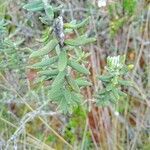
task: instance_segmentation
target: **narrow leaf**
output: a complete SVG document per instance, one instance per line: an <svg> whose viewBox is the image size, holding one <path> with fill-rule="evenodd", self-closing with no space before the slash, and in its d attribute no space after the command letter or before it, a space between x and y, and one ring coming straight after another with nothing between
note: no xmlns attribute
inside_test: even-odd
<svg viewBox="0 0 150 150"><path fill-rule="evenodd" d="M63 9L63 5L60 5L56 7L53 7L54 12L55 12L59 11Z"/></svg>
<svg viewBox="0 0 150 150"><path fill-rule="evenodd" d="M59 88L53 88L49 91L48 96L52 101L54 101L52 100L58 101L62 98L63 94L61 89Z"/></svg>
<svg viewBox="0 0 150 150"><path fill-rule="evenodd" d="M65 41L66 46L67 45L74 46L80 46L88 44L96 41L96 38L89 38L84 35L79 37L78 37L75 39L69 39Z"/></svg>
<svg viewBox="0 0 150 150"><path fill-rule="evenodd" d="M130 81L122 80L118 80L118 82L120 85L127 86L132 86L134 84Z"/></svg>
<svg viewBox="0 0 150 150"><path fill-rule="evenodd" d="M113 94L117 101L118 100L119 100L120 97L117 89L115 88L113 88L112 91Z"/></svg>
<svg viewBox="0 0 150 150"><path fill-rule="evenodd" d="M49 20L52 20L54 18L54 14L53 7L52 6L47 4L48 5L44 5L45 12Z"/></svg>
<svg viewBox="0 0 150 150"><path fill-rule="evenodd" d="M77 29L82 27L88 23L89 22L89 18L87 18L81 22L77 24L73 23L66 23L64 24L64 28L66 28Z"/></svg>
<svg viewBox="0 0 150 150"><path fill-rule="evenodd" d="M111 75L102 75L98 78L102 81L107 82L111 81L111 80L113 76Z"/></svg>
<svg viewBox="0 0 150 150"><path fill-rule="evenodd" d="M59 86L61 83L62 85L62 83L64 80L64 78L66 74L66 72L62 71L63 72L59 72L52 84L52 87Z"/></svg>
<svg viewBox="0 0 150 150"><path fill-rule="evenodd" d="M36 57L46 55L47 54L55 48L58 43L58 42L55 38L53 41L52 39L49 43L48 42L46 46L41 49L37 51L35 51L30 55L30 59L32 57Z"/></svg>
<svg viewBox="0 0 150 150"><path fill-rule="evenodd" d="M24 5L23 8L29 11L33 11L34 12L44 10L44 5L42 1L40 0L36 0L34 1Z"/></svg>
<svg viewBox="0 0 150 150"><path fill-rule="evenodd" d="M63 71L65 69L67 65L67 54L65 50L64 50L60 52L59 56L58 65L58 69L59 71Z"/></svg>
<svg viewBox="0 0 150 150"><path fill-rule="evenodd" d="M72 99L71 98L71 92L69 90L65 89L64 90L64 96L68 104L71 104Z"/></svg>
<svg viewBox="0 0 150 150"><path fill-rule="evenodd" d="M58 56L54 56L54 57L47 59L44 60L31 66L30 68L37 68L35 69L46 67L49 65L53 64L54 63L58 60Z"/></svg>
<svg viewBox="0 0 150 150"><path fill-rule="evenodd" d="M53 69L55 70L46 70L38 72L39 75L54 76L57 75L59 73L58 69Z"/></svg>
<svg viewBox="0 0 150 150"><path fill-rule="evenodd" d="M63 113L65 114L70 113L72 113L72 106L67 104L67 101L64 96L60 99L60 101L58 109L59 110Z"/></svg>
<svg viewBox="0 0 150 150"><path fill-rule="evenodd" d="M117 101L118 100L119 100L113 93L109 93L109 100L107 100L115 104Z"/></svg>
<svg viewBox="0 0 150 150"><path fill-rule="evenodd" d="M69 75L66 76L67 81L73 90L77 92L80 92L80 90L77 84L74 79L71 79L73 78Z"/></svg>
<svg viewBox="0 0 150 150"><path fill-rule="evenodd" d="M73 60L69 60L68 63L68 65L72 67L74 69L81 73L86 75L90 74L88 70L84 67L75 61Z"/></svg>
<svg viewBox="0 0 150 150"><path fill-rule="evenodd" d="M86 80L84 79L76 79L75 82L76 82L78 86L91 86L92 84Z"/></svg>
<svg viewBox="0 0 150 150"><path fill-rule="evenodd" d="M79 93L71 92L71 94L72 100L79 104L81 103L81 100L83 100L83 96Z"/></svg>

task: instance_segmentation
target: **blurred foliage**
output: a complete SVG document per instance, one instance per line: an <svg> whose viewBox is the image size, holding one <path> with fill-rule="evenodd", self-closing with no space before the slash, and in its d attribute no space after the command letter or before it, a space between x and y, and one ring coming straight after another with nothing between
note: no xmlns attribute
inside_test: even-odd
<svg viewBox="0 0 150 150"><path fill-rule="evenodd" d="M82 138L84 129L86 122L86 115L83 109L84 108L78 107L79 108L75 109L73 113L71 118L70 118L68 123L64 132L65 132L65 136L69 141L72 144Z"/></svg>
<svg viewBox="0 0 150 150"><path fill-rule="evenodd" d="M125 12L125 14L126 14L131 17L133 14L134 16L135 9L136 11L137 0L123 0L123 8Z"/></svg>
<svg viewBox="0 0 150 150"><path fill-rule="evenodd" d="M110 34L112 37L116 35L119 30L122 29L125 24L131 20L134 16L134 15L136 8L137 4L137 0L123 0L120 6L120 3L115 2L109 5L109 14L111 19L110 24Z"/></svg>

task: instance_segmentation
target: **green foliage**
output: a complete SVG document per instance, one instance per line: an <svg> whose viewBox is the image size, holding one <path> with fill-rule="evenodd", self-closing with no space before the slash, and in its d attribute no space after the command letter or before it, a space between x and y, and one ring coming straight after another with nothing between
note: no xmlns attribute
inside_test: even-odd
<svg viewBox="0 0 150 150"><path fill-rule="evenodd" d="M65 69L67 65L67 54L65 50L64 50L60 52L59 56L58 65L58 69L59 71L63 71Z"/></svg>
<svg viewBox="0 0 150 150"><path fill-rule="evenodd" d="M49 76L51 79L52 76L56 76L59 72L59 70L57 69L52 69L54 70L49 70L39 71L38 74L42 76L45 75L45 76Z"/></svg>
<svg viewBox="0 0 150 150"><path fill-rule="evenodd" d="M6 26L5 28L6 24L2 18L0 21L0 32L1 34L5 32L6 28Z"/></svg>
<svg viewBox="0 0 150 150"><path fill-rule="evenodd" d="M39 12L39 11L43 13L44 11L44 17L43 15L40 17L38 18L43 22L41 23L47 24L51 24L54 18L54 13L62 9L62 8L61 4L60 6L56 6L56 7L49 4L48 0L34 0L24 5L23 8L29 11L34 12Z"/></svg>
<svg viewBox="0 0 150 150"><path fill-rule="evenodd" d="M69 39L65 41L65 44L72 46L80 46L88 44L96 41L96 39L94 38L89 38L85 35L81 35L83 36L80 36L75 39Z"/></svg>
<svg viewBox="0 0 150 150"><path fill-rule="evenodd" d="M75 80L76 82L79 87L82 86L91 86L92 84L83 78L78 78Z"/></svg>
<svg viewBox="0 0 150 150"><path fill-rule="evenodd" d="M54 18L54 14L53 7L46 2L45 1L44 6L45 13L48 19L51 20Z"/></svg>
<svg viewBox="0 0 150 150"><path fill-rule="evenodd" d="M4 19L6 12L7 6L7 2L4 0L0 0L0 18L3 19Z"/></svg>
<svg viewBox="0 0 150 150"><path fill-rule="evenodd" d="M123 7L125 11L126 14L129 15L133 15L134 14L137 3L137 0L123 0Z"/></svg>
<svg viewBox="0 0 150 150"><path fill-rule="evenodd" d="M60 83L61 85L64 80L64 76L65 78L66 72L64 71L61 72L60 71L56 77L53 82L52 87L59 86L60 86Z"/></svg>
<svg viewBox="0 0 150 150"><path fill-rule="evenodd" d="M66 76L67 81L70 86L74 91L79 92L80 90L77 84L74 80L69 74L68 76Z"/></svg>
<svg viewBox="0 0 150 150"><path fill-rule="evenodd" d="M73 21L69 23L65 23L64 26L64 28L76 29L80 28L84 26L89 22L89 18L86 18L86 19L79 23L77 23L73 22Z"/></svg>
<svg viewBox="0 0 150 150"><path fill-rule="evenodd" d="M45 59L40 62L37 63L29 67L31 68L35 68L36 69L40 68L47 67L50 65L54 64L58 59L58 56L55 56L48 59ZM33 53L32 52L32 54L33 54ZM30 54L30 56L31 56L31 55Z"/></svg>
<svg viewBox="0 0 150 150"><path fill-rule="evenodd" d="M78 36L73 39L68 39L64 40L63 32L63 28L58 26L59 25L63 25L64 30L70 30L70 32L74 32L74 29L78 29L83 27L89 22L89 18L84 20L77 24L76 21L71 21L73 22L63 24L61 18L58 18L57 21L57 27L53 26L54 29L50 28L49 35L46 35L42 41L46 41L47 44L43 48L33 52L30 56L30 58L37 57L41 58L46 55L46 58L43 58L41 62L38 62L29 67L39 69L38 73L41 82L51 79L53 81L48 85L50 89L48 93L49 97L52 102L57 103L59 110L65 113L69 112L71 113L75 107L79 106L83 97L80 92L80 88L91 85L91 83L86 80L84 75L88 75L90 74L88 70L85 66L83 62L83 58L86 58L88 55L82 52L81 46L95 42L96 39L92 37L88 37L85 35ZM121 91L120 88L123 85L129 85L130 82L123 80L122 77L128 70L124 63L124 57L119 56L117 57L108 57L107 62L107 66L106 68L108 73L100 77L100 79L104 85L104 89L99 92L96 96L98 104L106 104L109 102L115 102L123 97L127 95ZM111 28L112 34L115 34L118 30L123 24L125 19L123 18L115 21L117 22L112 22ZM55 12L54 12L53 8L44 4L43 8L45 11L47 16L52 20ZM70 69L77 71L80 77L78 78L73 78L70 74ZM29 9L36 7L34 2L32 5L25 5L24 8ZM74 58L70 57L70 52L72 53L69 49L71 46L74 51ZM41 5L38 1L38 6ZM52 29L55 33L53 35ZM47 11L46 13L45 7L46 7ZM64 41L64 45L62 42ZM61 23L58 22L61 21ZM67 34L67 32L64 33Z"/></svg>
<svg viewBox="0 0 150 150"><path fill-rule="evenodd" d="M55 50L53 49L57 46L58 42L56 39L51 40L49 43L45 44L47 45L45 46L41 49L32 53L30 56L30 59L32 57L36 57L45 55L49 53L50 51Z"/></svg>
<svg viewBox="0 0 150 150"><path fill-rule="evenodd" d="M33 1L25 5L24 6L23 8L28 10L29 11L33 11L34 12L44 10L44 5L42 1L43 0L36 0L34 1Z"/></svg>
<svg viewBox="0 0 150 150"><path fill-rule="evenodd" d="M18 48L19 46L23 41L23 39L18 39L17 43L8 37L9 33L8 32L8 28L6 26L9 24L5 21L4 20L0 20L0 35L1 33L0 40L0 71L1 73L5 71L6 69L12 71L10 70L17 71L23 71L21 70L25 67L23 61L24 60L25 60L26 55L24 55L24 52L26 51L20 52Z"/></svg>
<svg viewBox="0 0 150 150"><path fill-rule="evenodd" d="M120 19L115 19L111 22L110 27L110 33L112 37L116 35L115 34L120 30L118 29L121 29L124 24L126 20L125 18L118 18Z"/></svg>
<svg viewBox="0 0 150 150"><path fill-rule="evenodd" d="M115 56L113 57L108 57L107 60L107 64L106 69L107 73L99 77L99 78L103 84L104 88L98 92L96 96L98 106L99 105L108 105L110 103L115 103L119 100L126 96L127 96L127 94L121 91L121 86L131 86L132 84L132 82L128 81L122 79L123 77L129 70L128 66L125 65L125 56Z"/></svg>
<svg viewBox="0 0 150 150"><path fill-rule="evenodd" d="M70 66L77 71L83 74L88 75L89 73L89 71L83 66L78 63L74 60L69 60L68 63L69 67Z"/></svg>
<svg viewBox="0 0 150 150"><path fill-rule="evenodd" d="M109 15L111 19L109 24L110 28L110 34L113 38L118 32L120 28L121 29L123 26L125 22L126 21L125 16L121 16L123 8L120 4L116 3L113 3L109 5Z"/></svg>
<svg viewBox="0 0 150 150"><path fill-rule="evenodd" d="M48 35L45 31L45 35L41 41L48 43L42 48L38 50L31 53L30 58L39 57L37 58L42 59L42 60L30 66L29 67L29 68L38 69L38 73L39 79L37 79L37 82L43 82L46 80L53 80L49 83L48 88L49 88L48 95L48 96L50 100L58 105L58 109L63 112L65 113L70 112L71 114L75 107L78 107L82 102L83 96L82 96L80 88L83 87L91 85L87 80L86 82L84 75L89 75L89 73L88 69L86 69L82 59L83 58L85 59L88 55L84 52L82 50L81 46L92 43L96 40L94 37L88 37L85 35L75 37L77 38L64 40L62 35L64 34L63 28L68 29L73 29L71 32L75 32L73 30L76 29L84 27L88 22L89 18L86 19L79 23L67 23L62 27L59 26L63 25L62 21L60 17L59 17L54 20L55 25L53 25L53 28L49 30ZM70 72L73 68L74 69L82 79L79 79L73 78ZM24 6L24 8L32 10L35 10L35 2L31 3ZM52 8L48 6L48 11L53 11L53 13L55 13ZM75 53L73 57L69 57L71 53ZM38 6L40 5L41 7L41 3L38 3ZM79 57L79 53L83 55ZM71 52L70 50L70 46L72 50ZM56 21L57 19L57 23L56 25ZM64 45L62 42L64 41ZM47 15L48 17L48 14L44 14ZM39 7L36 8L38 8L39 11Z"/></svg>
<svg viewBox="0 0 150 150"><path fill-rule="evenodd" d="M97 5L102 0L92 1L87 0L67 1L45 0L0 0L0 129L1 149L21 149L27 147L24 149L80 149L84 150L101 149L132 149L150 149L150 145L148 143L149 135L147 111L149 107L148 98L149 79L148 56L147 48L150 44L147 38L148 10L148 0L129 0L107 1L107 6L99 8ZM130 88L133 83L127 80L126 73L133 68L133 65L125 65L124 56L108 57L106 69L102 69L105 63L105 57L110 55L110 49L116 49L115 54L123 54L123 48L126 48L126 63L134 62L136 66L131 77L137 84L134 88ZM100 109L93 104L96 98L97 105L110 105L117 104L115 109ZM105 72L98 78L102 84L98 84L95 79L96 73L100 71ZM64 22L60 28L58 16L61 14L60 18L64 17ZM98 87L101 89L93 96L93 94ZM96 44L96 39L91 35L96 35L98 41ZM93 86L89 79L95 82ZM91 54L90 60L86 58ZM143 120L141 126L139 120ZM130 93L129 97L125 91ZM110 33L113 38L109 38ZM89 43L91 47L86 47ZM137 50L142 46L141 50ZM138 110L139 114L135 114ZM113 135L117 135L117 139Z"/></svg>
<svg viewBox="0 0 150 150"><path fill-rule="evenodd" d="M24 49L19 45L23 44L24 40L24 39L17 36L16 33L16 32L17 29L15 27L13 31L8 30L10 29L12 25L10 19L10 18L5 17L5 13L2 20L1 18L0 21L0 77L0 85L2 85L5 87L2 77L7 79L10 85L11 83L15 88L15 90L19 90L20 94L21 93L25 92L26 88L25 89L26 83L25 79L26 75L25 73L25 69L27 62L27 58L29 55L29 51L26 49ZM17 94L12 93L14 92L9 91L4 88L0 88L0 103L2 104L8 101L8 100L15 99L17 98ZM1 2L0 5L1 7ZM11 77L11 81L10 79Z"/></svg>
<svg viewBox="0 0 150 150"><path fill-rule="evenodd" d="M72 116L69 120L69 121L66 127L64 133L64 135L68 140L72 145L76 140L77 142L79 138L83 137L83 132L85 127L86 121L86 115L82 107L79 107L77 108L73 111Z"/></svg>
<svg viewBox="0 0 150 150"><path fill-rule="evenodd" d="M131 19L128 18L132 18L130 17L134 16L135 8L136 10L137 0L123 0L122 5L119 4L121 3L113 3L109 5L109 14L111 19L110 22L110 34L113 38L116 34L117 32L118 34L119 29L121 29L126 22L129 22L127 21Z"/></svg>

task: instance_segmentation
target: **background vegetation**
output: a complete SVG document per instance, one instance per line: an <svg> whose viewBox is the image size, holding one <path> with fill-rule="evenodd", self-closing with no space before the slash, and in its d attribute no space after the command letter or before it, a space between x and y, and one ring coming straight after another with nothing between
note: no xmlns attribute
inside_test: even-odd
<svg viewBox="0 0 150 150"><path fill-rule="evenodd" d="M112 150L150 150L150 103L149 99L150 81L150 69L149 64L150 60L149 49L150 43L149 39L150 35L149 31L150 27L149 21L150 17L149 0L108 0L105 6L105 0L63 0L0 0L0 149L18 150L27 149L44 150L59 149L57 150L66 149L89 150L93 149ZM60 22L60 14L63 18L63 29L60 28L62 22Z"/></svg>

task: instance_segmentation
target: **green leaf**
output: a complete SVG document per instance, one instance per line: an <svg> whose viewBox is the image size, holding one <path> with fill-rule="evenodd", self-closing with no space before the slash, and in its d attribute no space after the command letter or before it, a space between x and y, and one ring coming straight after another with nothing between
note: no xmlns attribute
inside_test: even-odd
<svg viewBox="0 0 150 150"><path fill-rule="evenodd" d="M63 71L65 69L67 65L67 54L65 50L64 50L60 52L59 56L58 65L58 69L59 71Z"/></svg>
<svg viewBox="0 0 150 150"><path fill-rule="evenodd" d="M65 114L67 114L69 111L70 115L72 112L72 105L68 105L67 101L64 96L63 96L60 101L60 103L58 109Z"/></svg>
<svg viewBox="0 0 150 150"><path fill-rule="evenodd" d="M63 94L64 92L64 96L68 104L71 104L72 99L71 98L71 92L69 90L65 89L64 90Z"/></svg>
<svg viewBox="0 0 150 150"><path fill-rule="evenodd" d="M39 75L54 76L56 75L60 72L59 71L58 69L53 69L55 70L46 70L38 72Z"/></svg>
<svg viewBox="0 0 150 150"><path fill-rule="evenodd" d="M103 96L101 95L97 95L95 96L96 100L96 104L100 106L107 106L110 102L110 95L108 94L104 95Z"/></svg>
<svg viewBox="0 0 150 150"><path fill-rule="evenodd" d="M109 84L108 86L107 84L106 91L108 92L113 90L114 88L115 87L111 84Z"/></svg>
<svg viewBox="0 0 150 150"><path fill-rule="evenodd" d="M30 67L30 68L34 68L39 69L37 68L49 67L47 66L53 64L58 60L58 56L54 56L54 57L47 59L44 60L38 63L34 64L31 66Z"/></svg>
<svg viewBox="0 0 150 150"><path fill-rule="evenodd" d="M119 100L120 97L117 89L115 88L113 88L111 92L114 96L116 99L117 100Z"/></svg>
<svg viewBox="0 0 150 150"><path fill-rule="evenodd" d="M133 15L137 4L137 0L124 0L123 3L123 7L126 13L131 16L132 15Z"/></svg>
<svg viewBox="0 0 150 150"><path fill-rule="evenodd" d="M45 12L49 20L52 20L54 18L54 14L53 7L51 5L47 4L48 5L44 5Z"/></svg>
<svg viewBox="0 0 150 150"><path fill-rule="evenodd" d="M53 102L53 100L57 101L61 100L61 99L63 95L62 91L60 87L54 87L48 92L48 96Z"/></svg>
<svg viewBox="0 0 150 150"><path fill-rule="evenodd" d="M23 6L23 8L29 11L33 11L34 12L44 10L44 5L42 1L43 0L36 0L34 1L33 1Z"/></svg>
<svg viewBox="0 0 150 150"><path fill-rule="evenodd" d="M81 100L83 100L83 97L80 93L72 92L71 93L72 100L79 104L81 103Z"/></svg>
<svg viewBox="0 0 150 150"><path fill-rule="evenodd" d="M64 82L64 78L66 74L66 72L64 71L60 72L59 72L52 84L52 87L59 86Z"/></svg>
<svg viewBox="0 0 150 150"><path fill-rule="evenodd" d="M55 48L58 43L59 42L55 39L51 40L48 44L47 42L47 45L45 46L41 49L37 51L35 51L30 55L30 59L32 57L37 57L42 56L47 54Z"/></svg>
<svg viewBox="0 0 150 150"><path fill-rule="evenodd" d="M70 22L72 23L66 23L64 24L64 28L66 28L77 29L82 27L86 25L89 21L89 17L87 18L81 22L77 24Z"/></svg>
<svg viewBox="0 0 150 150"><path fill-rule="evenodd" d="M69 60L68 63L69 66L81 73L86 75L90 74L88 70L84 67L75 61L73 60Z"/></svg>
<svg viewBox="0 0 150 150"><path fill-rule="evenodd" d="M80 90L77 84L74 79L71 79L73 78L69 75L67 75L66 78L68 83L74 91L79 92L80 92Z"/></svg>
<svg viewBox="0 0 150 150"><path fill-rule="evenodd" d="M78 37L75 39L69 39L64 41L66 42L63 42L67 45L74 46L80 46L88 44L96 41L96 38L89 38L84 35L79 37Z"/></svg>
<svg viewBox="0 0 150 150"><path fill-rule="evenodd" d="M120 85L127 86L133 86L133 83L130 81L122 80L118 80L118 82Z"/></svg>
<svg viewBox="0 0 150 150"><path fill-rule="evenodd" d="M63 4L56 7L53 7L54 12L61 11L63 8Z"/></svg>
<svg viewBox="0 0 150 150"><path fill-rule="evenodd" d="M105 95L107 92L105 88L103 89L101 89L99 93L99 95Z"/></svg>
<svg viewBox="0 0 150 150"><path fill-rule="evenodd" d="M78 78L80 79L76 79L75 82L76 82L78 86L91 86L92 84L86 80L84 79Z"/></svg>
<svg viewBox="0 0 150 150"><path fill-rule="evenodd" d="M0 18L3 19L5 18L7 6L9 4L5 1L4 0L0 0ZM1 29L1 25L0 23L0 27ZM1 20L0 19L0 21L1 21Z"/></svg>
<svg viewBox="0 0 150 150"><path fill-rule="evenodd" d="M117 101L118 100L120 100L112 93L110 93L109 96L109 100L107 100L115 104Z"/></svg>
<svg viewBox="0 0 150 150"><path fill-rule="evenodd" d="M100 80L104 82L108 82L111 81L111 80L113 76L114 75L101 75L99 78Z"/></svg>

